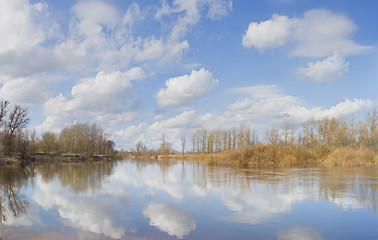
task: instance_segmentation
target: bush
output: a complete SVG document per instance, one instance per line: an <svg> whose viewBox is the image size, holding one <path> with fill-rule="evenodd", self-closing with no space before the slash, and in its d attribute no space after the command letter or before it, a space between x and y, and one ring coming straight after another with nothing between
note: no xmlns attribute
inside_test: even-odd
<svg viewBox="0 0 378 240"><path fill-rule="evenodd" d="M343 147L345 148L340 148L335 150L332 152L325 158L324 163L325 166L374 166L375 164L375 156L374 152L370 149L365 148L360 150L355 150L349 147Z"/></svg>

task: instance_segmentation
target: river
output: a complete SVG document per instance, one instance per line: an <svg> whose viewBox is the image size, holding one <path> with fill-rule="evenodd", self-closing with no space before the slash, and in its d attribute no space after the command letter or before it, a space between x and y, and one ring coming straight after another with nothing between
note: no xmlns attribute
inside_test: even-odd
<svg viewBox="0 0 378 240"><path fill-rule="evenodd" d="M280 169L236 169L207 166L199 162L122 160L117 162L68 164L56 164L7 169L0 169L0 239L249 239L312 240L333 239L378 239L378 168Z"/></svg>

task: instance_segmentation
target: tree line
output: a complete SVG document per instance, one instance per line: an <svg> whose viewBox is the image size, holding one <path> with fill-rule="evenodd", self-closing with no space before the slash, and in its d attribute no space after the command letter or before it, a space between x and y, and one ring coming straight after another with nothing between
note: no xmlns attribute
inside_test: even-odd
<svg viewBox="0 0 378 240"><path fill-rule="evenodd" d="M154 150L149 150L147 146L140 141L136 142L136 148L132 152L138 155L170 154L179 153L184 154L185 152L193 154L204 154L219 153L225 151L236 150L240 150L246 147L261 145L283 146L300 147L308 149L314 149L328 152L336 148L348 147L356 149L368 148L378 153L378 111L374 109L366 114L365 121L360 121L356 123L353 120L347 121L343 119L331 118L326 117L318 120L312 118L305 122L300 126L288 121L284 122L280 128L271 128L265 130L265 136L259 136L255 130L243 124L238 127L233 127L227 130L214 129L216 130L198 129L191 135L191 149L186 149L186 137L181 137L180 141L181 151L175 151L164 133L161 142L159 149Z"/></svg>
<svg viewBox="0 0 378 240"><path fill-rule="evenodd" d="M81 123L77 123L69 127L64 128L60 133L46 132L39 137L34 130L30 130L26 128L30 121L28 109L22 106L18 105L11 106L9 102L4 100L0 100L0 154L6 155L19 154L23 157L29 154L40 153L56 153L71 154L94 155L112 155L115 151L115 143L109 139L101 127L96 124Z"/></svg>
<svg viewBox="0 0 378 240"><path fill-rule="evenodd" d="M310 119L302 124L302 131L298 133L295 124L285 121L280 129L272 128L265 130L265 138L259 138L254 130L244 125L240 125L238 128L234 127L228 130L213 130L199 129L191 136L192 144L192 153L215 153L230 150L239 150L245 147L261 144L274 145L281 145L302 146L308 148L313 148L318 146L337 147L369 148L378 153L378 111L375 108L367 113L365 121L360 121L356 123L352 120L348 122L342 119L330 118L326 117L319 120Z"/></svg>

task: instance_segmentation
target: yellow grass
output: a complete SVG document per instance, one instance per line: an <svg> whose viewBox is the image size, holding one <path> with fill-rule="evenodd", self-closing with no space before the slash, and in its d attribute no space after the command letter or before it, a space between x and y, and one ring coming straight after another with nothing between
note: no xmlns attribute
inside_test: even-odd
<svg viewBox="0 0 378 240"><path fill-rule="evenodd" d="M377 162L377 157L372 150L366 148L359 150L355 150L351 148L345 147L344 148L340 148L335 150L328 155L325 159L323 164L325 165L323 166L348 166L346 167L353 166L375 166Z"/></svg>
<svg viewBox="0 0 378 240"><path fill-rule="evenodd" d="M233 150L210 154L193 154L185 156L187 160L198 161L202 161L208 164L213 165L235 166L248 168L261 167L321 167L344 166L375 166L378 162L378 157L371 149L365 149L359 150L346 147L342 148L330 149L325 146L321 146L311 149L299 146L286 146L260 145L248 147L239 150Z"/></svg>

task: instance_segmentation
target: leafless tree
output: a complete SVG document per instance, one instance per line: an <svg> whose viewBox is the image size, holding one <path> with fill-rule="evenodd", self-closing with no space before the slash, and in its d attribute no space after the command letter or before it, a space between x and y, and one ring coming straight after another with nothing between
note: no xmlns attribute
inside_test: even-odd
<svg viewBox="0 0 378 240"><path fill-rule="evenodd" d="M19 105L15 105L13 109L10 113L8 121L6 125L6 130L5 139L6 143L5 145L6 149L6 153L9 154L13 151L14 145L14 139L16 131L19 131L26 127L30 120L27 109Z"/></svg>
<svg viewBox="0 0 378 240"><path fill-rule="evenodd" d="M279 141L279 135L278 131L274 128L269 129L271 130L266 130L266 135L269 143L273 145L278 145Z"/></svg>
<svg viewBox="0 0 378 240"><path fill-rule="evenodd" d="M181 143L182 153L184 156L185 151L185 147L186 141L185 137L181 137L180 143Z"/></svg>
<svg viewBox="0 0 378 240"><path fill-rule="evenodd" d="M3 121L9 110L9 102L5 100L0 100L0 128L3 124Z"/></svg>

